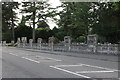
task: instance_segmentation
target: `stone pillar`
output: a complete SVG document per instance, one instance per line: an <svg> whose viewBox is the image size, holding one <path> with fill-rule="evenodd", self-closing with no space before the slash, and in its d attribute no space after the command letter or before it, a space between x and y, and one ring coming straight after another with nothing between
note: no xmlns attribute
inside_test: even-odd
<svg viewBox="0 0 120 80"><path fill-rule="evenodd" d="M24 48L27 42L27 37L22 37L22 42Z"/></svg>
<svg viewBox="0 0 120 80"><path fill-rule="evenodd" d="M94 53L97 52L97 35L95 34L91 35L88 35L87 38L87 43L88 47L92 48L92 50Z"/></svg>
<svg viewBox="0 0 120 80"><path fill-rule="evenodd" d="M2 41L0 41L0 46L2 46Z"/></svg>
<svg viewBox="0 0 120 80"><path fill-rule="evenodd" d="M107 44L108 47L107 48L108 52L107 50L108 54L109 54L111 50L110 51L111 45L112 44ZM113 46L112 45L112 47L113 47Z"/></svg>
<svg viewBox="0 0 120 80"><path fill-rule="evenodd" d="M64 45L67 51L70 51L71 47L70 48L71 42L71 37L69 36L65 36L64 39Z"/></svg>
<svg viewBox="0 0 120 80"><path fill-rule="evenodd" d="M29 39L29 45L31 49L33 45L33 39Z"/></svg>
<svg viewBox="0 0 120 80"><path fill-rule="evenodd" d="M6 41L3 41L2 45L3 43L3 46L6 46Z"/></svg>
<svg viewBox="0 0 120 80"><path fill-rule="evenodd" d="M118 55L120 55L120 42L118 45Z"/></svg>
<svg viewBox="0 0 120 80"><path fill-rule="evenodd" d="M17 46L20 47L20 42L21 42L20 38L17 38Z"/></svg>
<svg viewBox="0 0 120 80"><path fill-rule="evenodd" d="M11 40L11 44L14 44L16 42L12 41Z"/></svg>
<svg viewBox="0 0 120 80"><path fill-rule="evenodd" d="M49 46L53 52L54 41L54 37L49 37Z"/></svg>
<svg viewBox="0 0 120 80"><path fill-rule="evenodd" d="M41 51L42 48L42 44L41 46L42 42L42 38L38 38L37 41L37 45L40 49Z"/></svg>

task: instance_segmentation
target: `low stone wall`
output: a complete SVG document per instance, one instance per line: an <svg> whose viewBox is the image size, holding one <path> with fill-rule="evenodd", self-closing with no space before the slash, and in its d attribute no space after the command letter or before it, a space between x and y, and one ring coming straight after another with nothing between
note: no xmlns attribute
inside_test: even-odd
<svg viewBox="0 0 120 80"><path fill-rule="evenodd" d="M81 43L73 43L71 42L72 38L70 36L66 36L64 37L64 41L61 42L63 43L60 43L54 44L55 38L53 37L49 37L48 42L49 43L43 43L42 40L43 42L42 38L38 38L37 41L37 43L33 43L33 40L31 39L29 39L29 43L27 43L27 37L23 37L22 36L21 41L19 37L17 42L19 46L17 47L25 48L29 48L43 50L57 51L72 52L83 52L87 53L85 52L97 53L106 54L110 54L119 55L120 53L120 49L119 47L120 45L116 44L101 44L99 43L98 45L97 40L97 35L95 34L92 35L88 35L87 38L87 44Z"/></svg>
<svg viewBox="0 0 120 80"><path fill-rule="evenodd" d="M120 52L118 48L118 44L100 44L96 45L96 52L93 51L93 47L90 47L86 44L82 44L74 43L69 46L69 47L63 44L55 44L53 45L53 49L51 48L52 46L47 43L41 43L41 47L40 45L39 47L37 43L33 43L31 48L31 44L30 46L28 43L24 45L21 43L19 47L22 48L29 48L43 50L59 51L68 52L88 52L97 53L108 54L112 54L116 55L120 54Z"/></svg>

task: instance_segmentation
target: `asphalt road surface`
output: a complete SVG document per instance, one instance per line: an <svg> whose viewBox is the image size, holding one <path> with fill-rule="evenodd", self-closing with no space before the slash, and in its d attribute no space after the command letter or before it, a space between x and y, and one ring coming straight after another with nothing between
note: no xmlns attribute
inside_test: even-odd
<svg viewBox="0 0 120 80"><path fill-rule="evenodd" d="M118 66L118 62L116 61L112 61L106 60L108 61L97 59L88 58L78 57L69 56L59 55L51 54L42 52L25 50L25 49L3 47L2 50L2 77L5 78L118 78L118 71L119 73Z"/></svg>

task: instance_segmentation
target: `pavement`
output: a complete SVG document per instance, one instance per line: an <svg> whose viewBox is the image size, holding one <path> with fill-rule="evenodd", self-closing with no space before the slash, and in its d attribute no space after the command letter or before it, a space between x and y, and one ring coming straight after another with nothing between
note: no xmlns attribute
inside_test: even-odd
<svg viewBox="0 0 120 80"><path fill-rule="evenodd" d="M58 52L44 51L31 49L27 49L8 47L3 47L2 50L2 78L76 78L80 79L85 78L85 79L102 78L108 78L108 80L113 79L118 79L119 75L119 71L120 71L118 67L119 65L119 61L118 56L106 55L89 54L77 53L72 53L66 52L68 53L62 52Z"/></svg>

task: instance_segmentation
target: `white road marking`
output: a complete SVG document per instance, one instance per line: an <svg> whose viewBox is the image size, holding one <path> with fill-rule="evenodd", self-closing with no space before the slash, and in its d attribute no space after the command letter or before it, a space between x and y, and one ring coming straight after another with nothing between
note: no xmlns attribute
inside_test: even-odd
<svg viewBox="0 0 120 80"><path fill-rule="evenodd" d="M98 69L103 69L111 71L119 71L119 70L107 68L96 66L86 64L78 63L89 67L100 68Z"/></svg>
<svg viewBox="0 0 120 80"><path fill-rule="evenodd" d="M113 71L82 71L78 72L75 73L106 73L115 72Z"/></svg>
<svg viewBox="0 0 120 80"><path fill-rule="evenodd" d="M56 65L56 67L73 67L80 66L84 66L81 64L79 65Z"/></svg>
<svg viewBox="0 0 120 80"><path fill-rule="evenodd" d="M36 56L36 57L40 57L44 59L50 59L56 61L63 61L61 60L60 60L52 58L40 56Z"/></svg>
<svg viewBox="0 0 120 80"><path fill-rule="evenodd" d="M55 61L62 61L62 60L54 59L54 58L48 58L48 59L50 59ZM46 57L47 58L47 57Z"/></svg>
<svg viewBox="0 0 120 80"><path fill-rule="evenodd" d="M8 53L15 56L19 56L17 55L12 53Z"/></svg>
<svg viewBox="0 0 120 80"><path fill-rule="evenodd" d="M49 67L54 68L68 73L76 75L82 77L87 78L91 78L89 77L84 75L78 74L74 72L70 71L60 68L59 68L55 66L51 66Z"/></svg>
<svg viewBox="0 0 120 80"><path fill-rule="evenodd" d="M22 58L33 62L40 63L39 61L36 61L29 58L23 57Z"/></svg>

